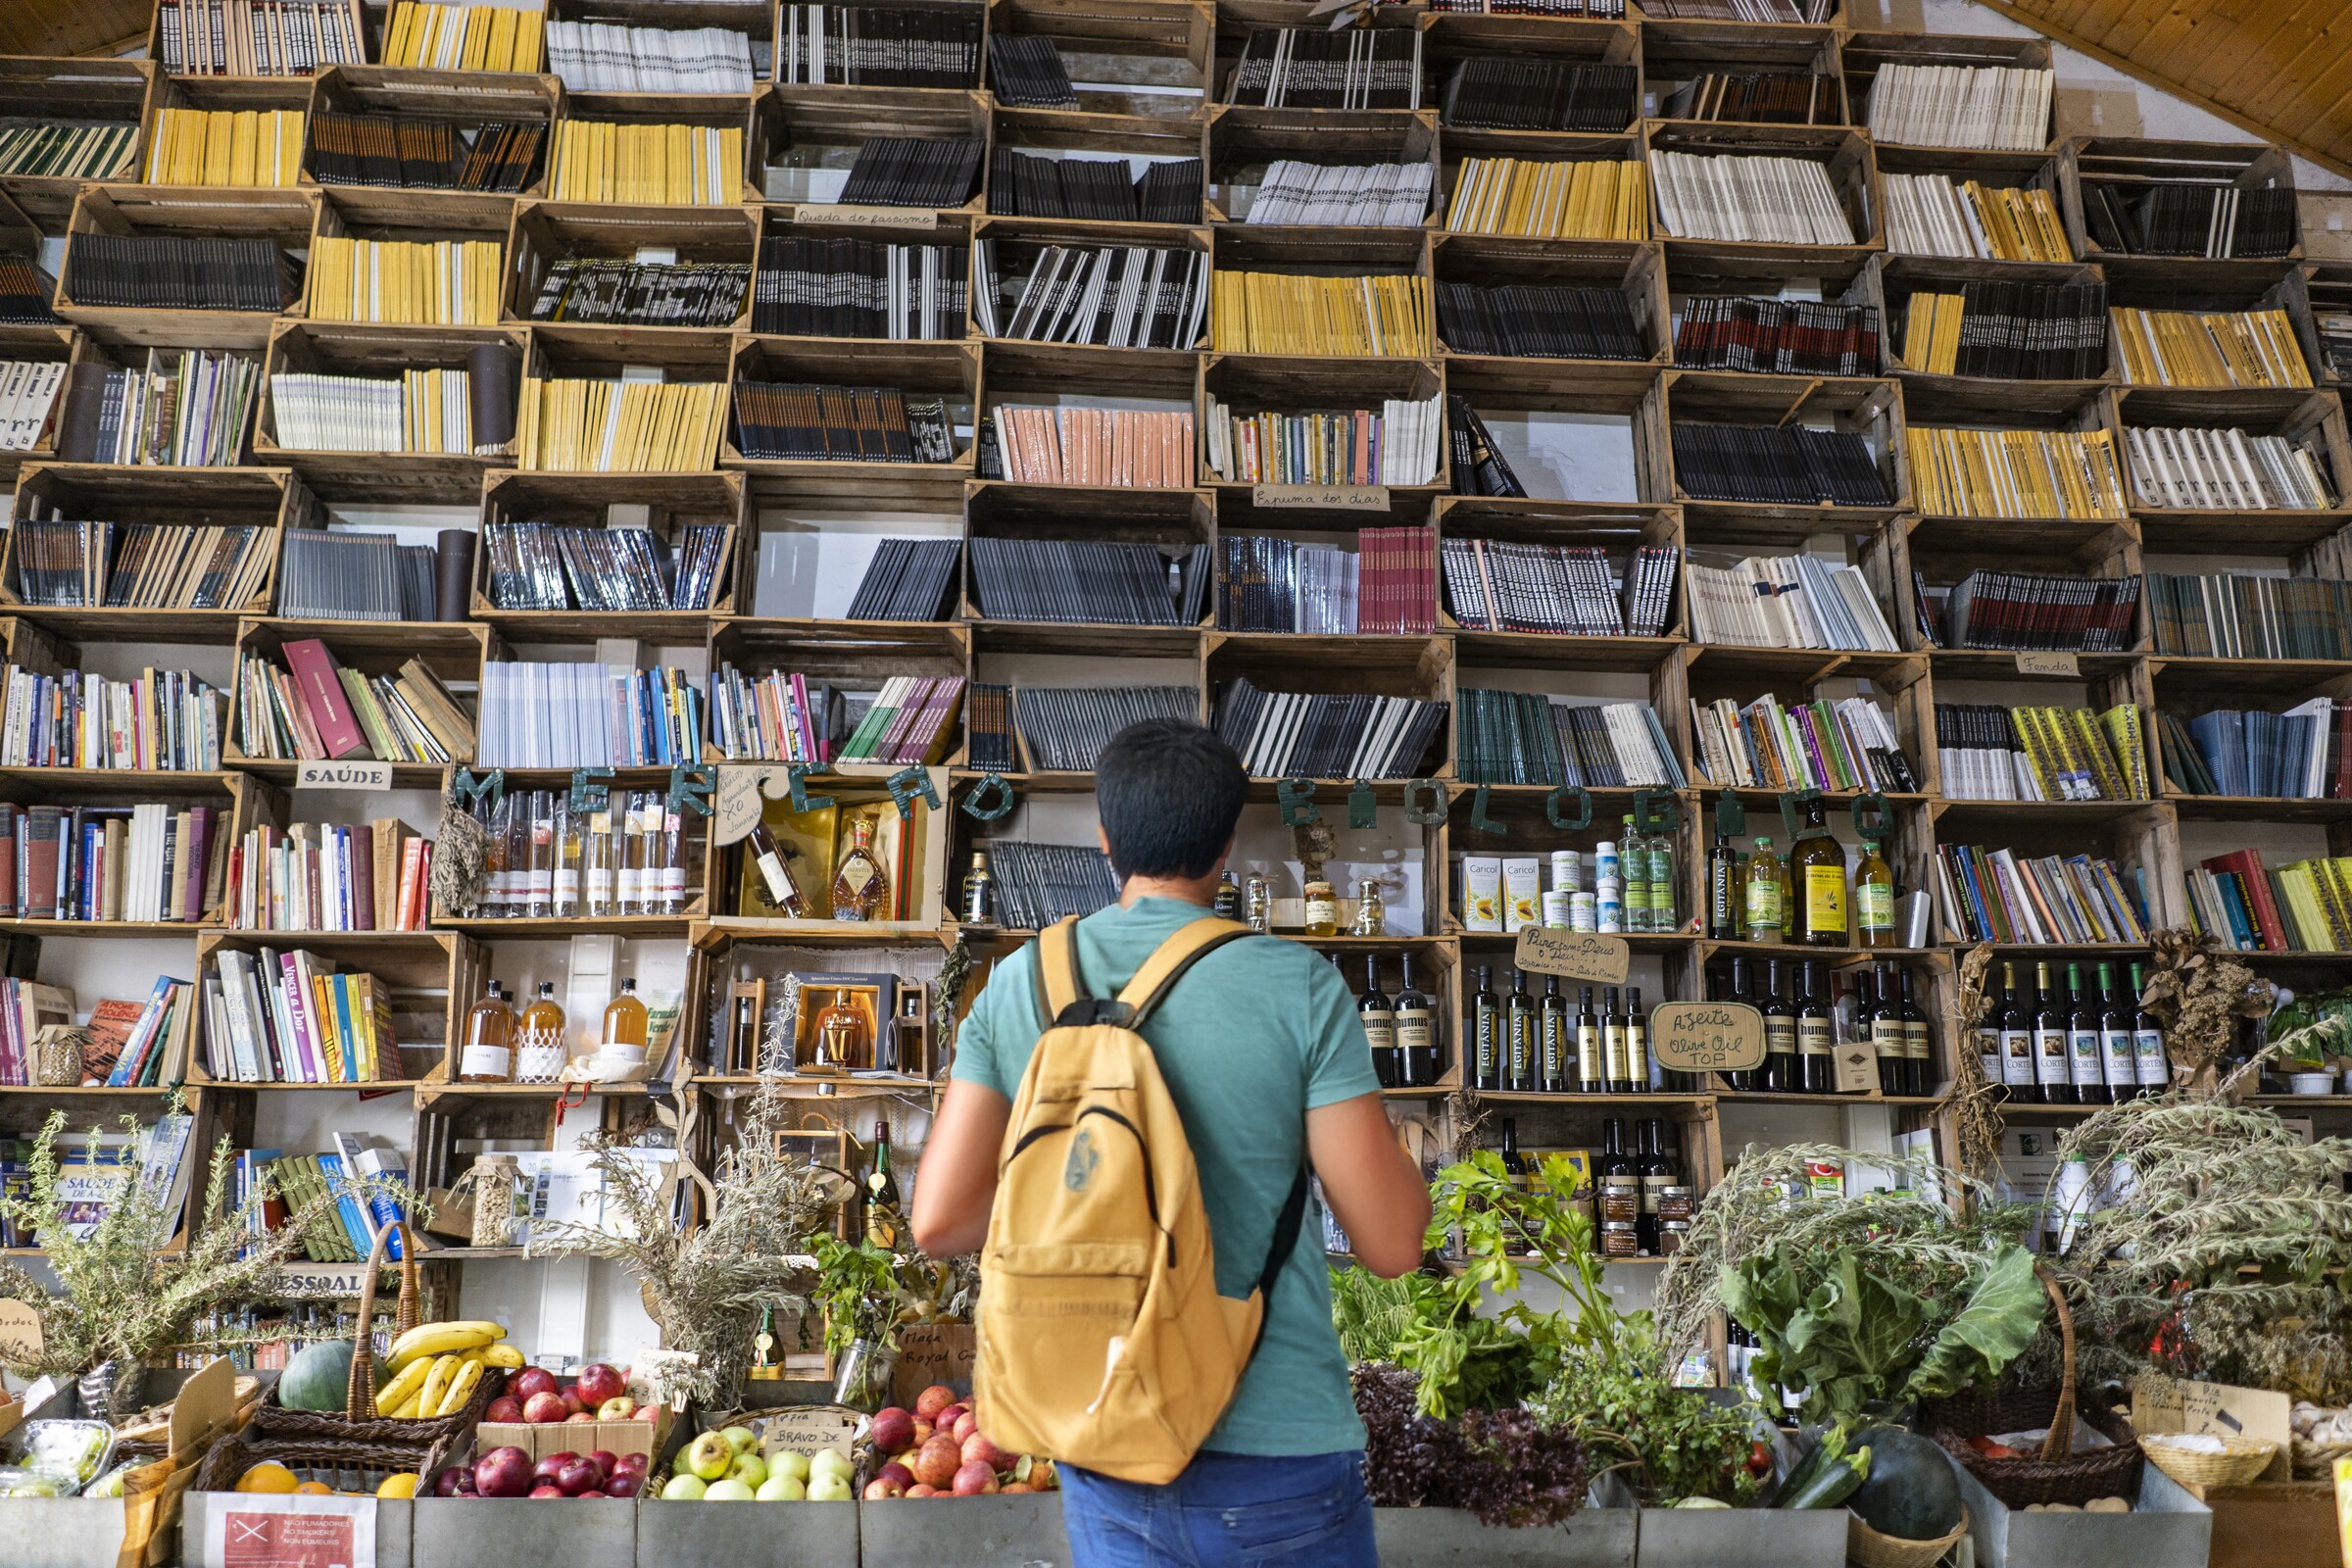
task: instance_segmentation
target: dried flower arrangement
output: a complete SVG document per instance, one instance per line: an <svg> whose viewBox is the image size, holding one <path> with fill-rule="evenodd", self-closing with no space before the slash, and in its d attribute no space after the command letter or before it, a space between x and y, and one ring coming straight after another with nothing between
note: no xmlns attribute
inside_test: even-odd
<svg viewBox="0 0 2352 1568"><path fill-rule="evenodd" d="M1997 1087L1986 1078L1978 1052L1964 1048L1957 1053L1958 1062L1950 1104L1956 1139L1956 1155L1960 1170L1975 1181L1990 1182L1997 1171L2004 1121L1998 1109L2000 1099ZM1957 973L1957 1010L1961 1022L1960 1039L1966 1042L1990 1007L1989 981L1995 951L1991 943L1980 943L1962 956Z"/></svg>
<svg viewBox="0 0 2352 1568"><path fill-rule="evenodd" d="M2151 963L2139 1003L2163 1027L2175 1086L2208 1091L2219 1081L2219 1060L2231 1050L2238 1018L2264 1018L2273 1007L2273 989L2221 948L2211 935L2200 936L2181 927L2150 932Z"/></svg>

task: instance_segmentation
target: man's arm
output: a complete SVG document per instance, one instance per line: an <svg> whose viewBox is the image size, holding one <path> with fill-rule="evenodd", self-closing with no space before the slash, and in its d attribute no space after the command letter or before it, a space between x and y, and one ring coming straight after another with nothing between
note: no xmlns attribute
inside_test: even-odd
<svg viewBox="0 0 2352 1568"><path fill-rule="evenodd" d="M917 1247L933 1258L950 1258L977 1251L985 1241L998 1176L998 1162L1009 1118L1010 1102L994 1089L963 1080L953 1080L927 1139L917 1171L911 1224Z"/></svg>
<svg viewBox="0 0 2352 1568"><path fill-rule="evenodd" d="M1406 1154L1377 1094L1367 1094L1313 1108L1307 1112L1307 1147L1312 1166L1322 1185L1325 1200L1348 1238L1358 1263L1384 1279L1399 1277L1419 1265L1431 1213L1430 1195L1419 1169Z"/></svg>

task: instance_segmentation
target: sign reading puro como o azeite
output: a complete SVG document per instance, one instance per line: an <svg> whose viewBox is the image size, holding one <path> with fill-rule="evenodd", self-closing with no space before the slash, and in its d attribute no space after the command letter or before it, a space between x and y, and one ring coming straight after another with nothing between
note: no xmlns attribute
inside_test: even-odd
<svg viewBox="0 0 2352 1568"><path fill-rule="evenodd" d="M1519 931L1514 954L1514 964L1523 971L1607 985L1623 983L1630 965L1630 946L1622 936L1530 926Z"/></svg>
<svg viewBox="0 0 2352 1568"><path fill-rule="evenodd" d="M1670 1002L1659 1004L1651 1013L1649 1042L1652 1053L1665 1069L1684 1072L1745 1071L1761 1065L1766 1055L1763 1020L1760 1011L1750 1004L1727 1002Z"/></svg>

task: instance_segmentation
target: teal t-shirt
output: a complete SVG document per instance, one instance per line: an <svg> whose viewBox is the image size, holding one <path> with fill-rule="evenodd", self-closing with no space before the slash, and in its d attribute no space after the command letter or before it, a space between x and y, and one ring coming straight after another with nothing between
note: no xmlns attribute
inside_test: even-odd
<svg viewBox="0 0 2352 1568"><path fill-rule="evenodd" d="M1267 936L1238 939L1198 961L1144 1029L1192 1143L1211 1233L1219 1294L1242 1298L1251 1291L1263 1266L1278 1214L1304 1156L1304 1111L1379 1090L1351 993L1332 963L1301 945ZM1268 1304L1262 1338L1232 1403L1205 1445L1218 1451L1285 1457L1356 1449L1365 1442L1334 1328L1318 1205L1310 1204L1298 1241ZM1000 962L956 1035L953 1077L1014 1098L1041 1028L1035 991L1035 944ZM1081 978L1092 996L1114 996L1164 939L1207 910L1179 901L1147 897L1130 907L1109 906L1078 922Z"/></svg>

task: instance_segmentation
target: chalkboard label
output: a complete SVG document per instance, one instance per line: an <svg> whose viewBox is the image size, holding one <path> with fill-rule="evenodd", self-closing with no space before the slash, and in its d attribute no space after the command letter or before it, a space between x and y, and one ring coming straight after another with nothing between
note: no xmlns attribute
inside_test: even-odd
<svg viewBox="0 0 2352 1568"><path fill-rule="evenodd" d="M1523 971L1601 984L1619 984L1626 978L1630 961L1630 946L1621 936L1568 931L1546 927L1526 927L1519 932L1513 962Z"/></svg>
<svg viewBox="0 0 2352 1568"><path fill-rule="evenodd" d="M1761 1065L1766 1057L1762 1013L1750 1004L1727 1002L1672 1002L1659 1004L1651 1014L1650 1048L1663 1068L1683 1072L1746 1071Z"/></svg>

